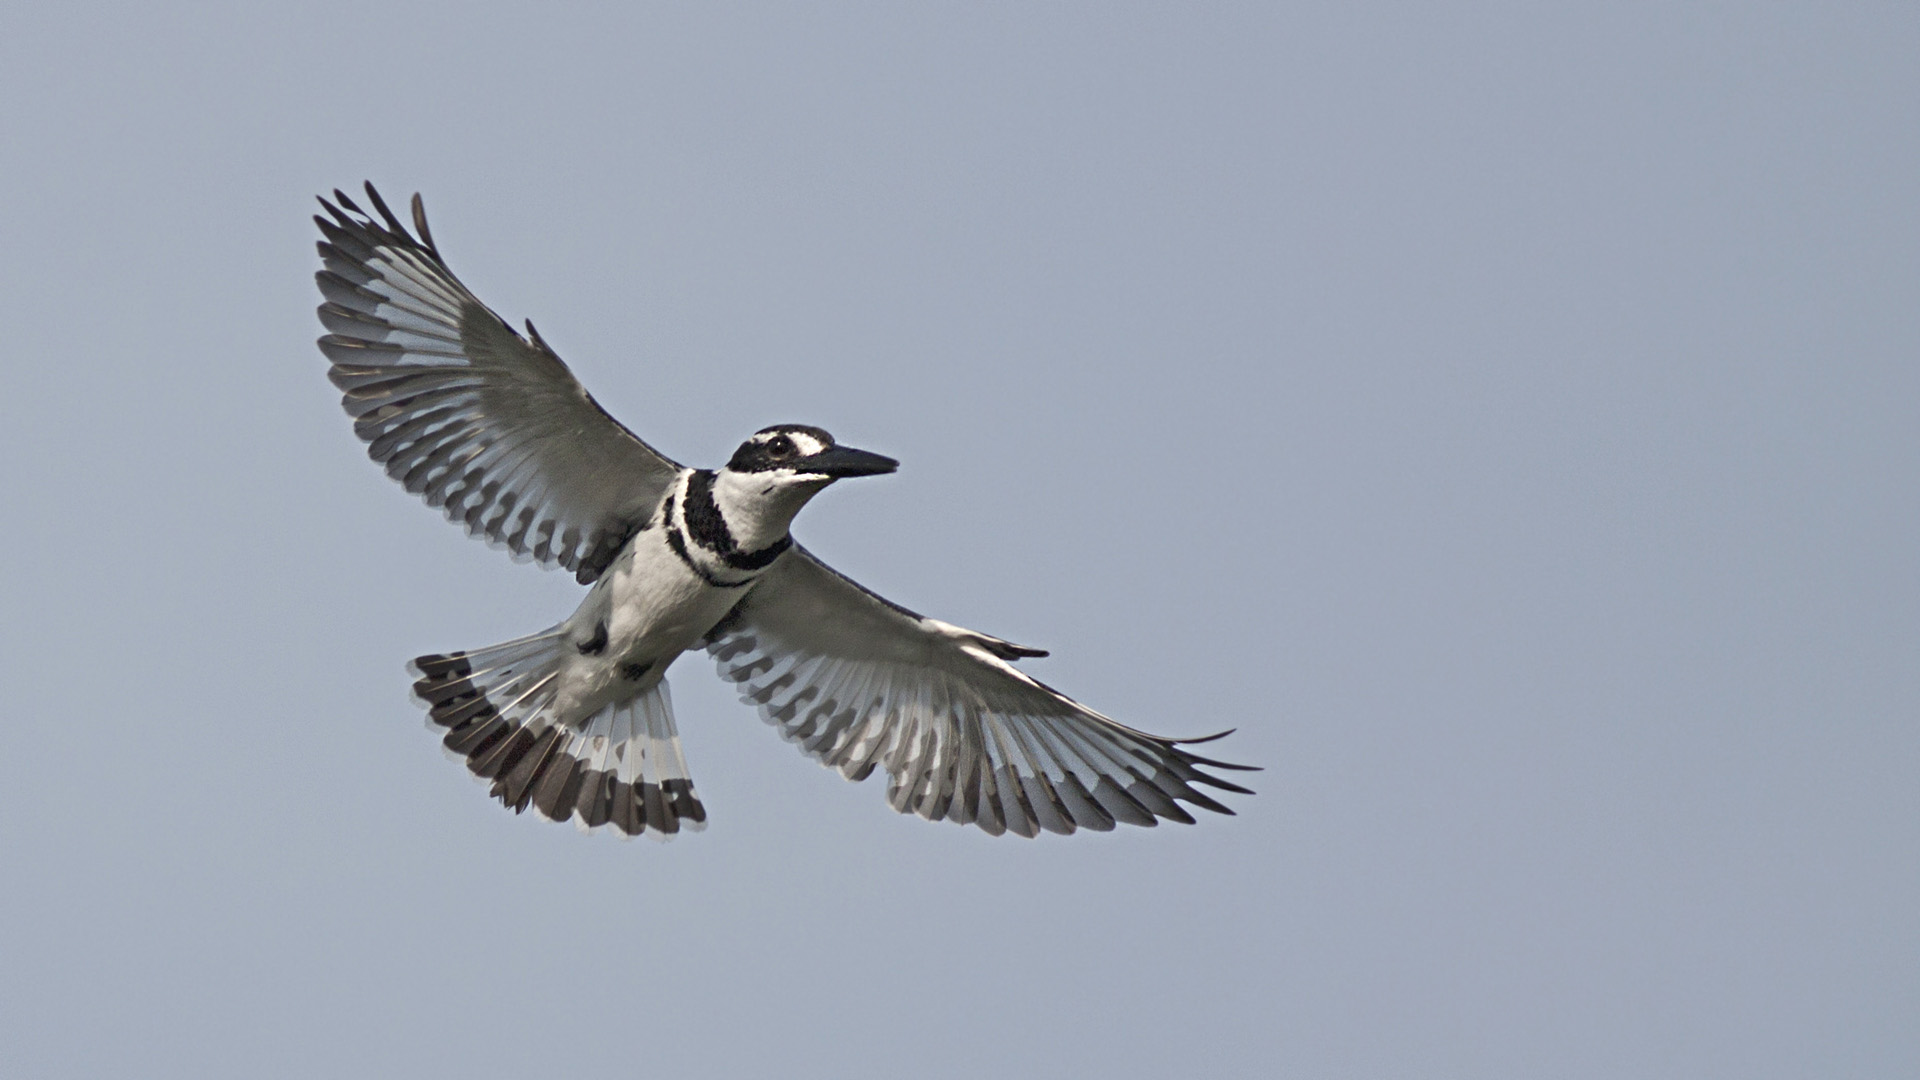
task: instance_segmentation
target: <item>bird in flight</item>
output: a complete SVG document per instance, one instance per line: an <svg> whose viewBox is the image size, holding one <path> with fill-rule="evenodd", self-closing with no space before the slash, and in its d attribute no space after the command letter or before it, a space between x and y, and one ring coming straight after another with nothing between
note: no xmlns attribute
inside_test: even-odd
<svg viewBox="0 0 1920 1080"><path fill-rule="evenodd" d="M386 473L471 533L521 558L566 569L590 589L574 614L542 632L484 648L417 657L414 689L452 752L509 808L630 836L701 828L707 815L688 774L664 675L681 653L702 647L766 720L809 755L855 782L882 767L894 810L1023 836L1195 820L1181 804L1232 814L1195 785L1252 794L1202 769L1251 769L1198 756L1184 747L1218 738L1170 739L1122 726L1023 673L1013 662L1046 653L915 613L876 595L823 563L788 534L797 511L836 480L894 472L894 459L841 445L821 428L779 423L752 434L719 470L685 468L654 450L601 408L528 321L524 336L477 299L453 274L438 251L416 193L410 232L368 183L369 214L341 191L321 200L320 345L357 434Z"/></svg>

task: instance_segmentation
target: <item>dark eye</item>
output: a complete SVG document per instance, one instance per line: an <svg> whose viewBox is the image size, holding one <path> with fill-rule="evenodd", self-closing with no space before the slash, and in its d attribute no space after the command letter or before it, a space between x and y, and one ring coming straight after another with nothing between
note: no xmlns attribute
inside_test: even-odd
<svg viewBox="0 0 1920 1080"><path fill-rule="evenodd" d="M793 456L796 448L791 438L785 435L776 435L766 443L768 455L776 460L789 458Z"/></svg>

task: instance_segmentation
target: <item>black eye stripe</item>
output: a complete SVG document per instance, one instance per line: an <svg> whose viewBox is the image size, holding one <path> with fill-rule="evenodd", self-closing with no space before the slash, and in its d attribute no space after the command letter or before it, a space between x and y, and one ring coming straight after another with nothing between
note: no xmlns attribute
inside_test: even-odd
<svg viewBox="0 0 1920 1080"><path fill-rule="evenodd" d="M835 445L831 435L820 429L804 425L776 425L757 432L737 449L728 465L731 471L738 473L773 471L789 467L789 463L806 455Z"/></svg>

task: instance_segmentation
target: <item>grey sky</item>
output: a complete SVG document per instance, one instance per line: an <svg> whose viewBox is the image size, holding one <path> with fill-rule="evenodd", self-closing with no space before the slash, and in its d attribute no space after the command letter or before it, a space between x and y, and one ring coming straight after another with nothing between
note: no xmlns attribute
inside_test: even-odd
<svg viewBox="0 0 1920 1080"><path fill-rule="evenodd" d="M1533 6L647 5L635 10L338 5L16 5L0 21L0 311L7 329L5 642L10 748L0 759L0 1053L11 1076L723 1075L1497 1077L1893 1076L1920 1071L1920 424L1920 16L1904 5ZM691 656L671 679L709 830L660 847L508 815L440 754L407 695L406 658L531 632L571 611L578 587L473 543L383 478L351 435L316 348L312 194L369 178L395 198L420 189L453 269L505 316L531 318L611 412L680 461L712 465L763 424L803 420L904 462L898 476L837 486L800 517L798 536L873 589L938 617L1054 650L1033 671L1123 721L1170 735L1239 728L1218 755L1265 766L1231 820L1024 842L891 814L880 780L850 786L783 743Z"/></svg>

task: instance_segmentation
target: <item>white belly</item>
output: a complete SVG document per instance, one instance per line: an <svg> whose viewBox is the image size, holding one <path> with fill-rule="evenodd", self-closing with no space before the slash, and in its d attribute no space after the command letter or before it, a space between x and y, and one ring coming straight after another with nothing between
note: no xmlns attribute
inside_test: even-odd
<svg viewBox="0 0 1920 1080"><path fill-rule="evenodd" d="M665 530L657 527L637 534L629 550L616 558L565 625L567 638L575 644L561 666L555 706L561 722L577 725L608 704L629 699L657 685L674 659L693 646L740 600L748 589L715 587L696 575L665 541ZM595 644L604 625L604 646L585 652L578 646Z"/></svg>

